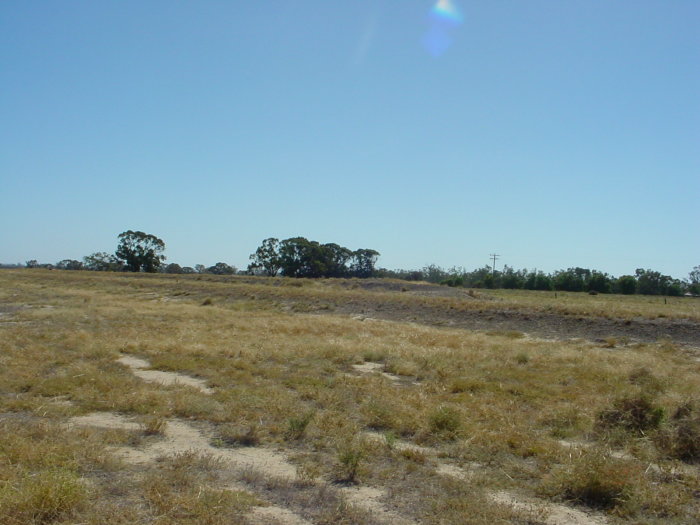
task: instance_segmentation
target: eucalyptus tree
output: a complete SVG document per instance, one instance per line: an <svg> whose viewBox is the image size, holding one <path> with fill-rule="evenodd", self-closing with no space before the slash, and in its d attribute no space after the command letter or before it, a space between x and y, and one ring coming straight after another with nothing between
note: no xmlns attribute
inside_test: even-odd
<svg viewBox="0 0 700 525"><path fill-rule="evenodd" d="M126 269L133 272L146 272L153 273L158 271L165 258L162 253L165 249L165 245L164 241L153 235L138 231L129 230L122 233L118 236L120 242L115 253L118 258L125 261Z"/></svg>

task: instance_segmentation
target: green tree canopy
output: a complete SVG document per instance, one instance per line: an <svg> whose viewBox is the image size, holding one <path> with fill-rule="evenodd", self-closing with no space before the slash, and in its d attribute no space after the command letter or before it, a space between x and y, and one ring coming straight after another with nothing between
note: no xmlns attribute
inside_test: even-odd
<svg viewBox="0 0 700 525"><path fill-rule="evenodd" d="M123 264L114 255L103 252L96 252L83 258L83 267L88 270L95 271L121 271L123 268Z"/></svg>
<svg viewBox="0 0 700 525"><path fill-rule="evenodd" d="M269 238L262 241L261 246L257 248L256 252L250 255L251 262L247 269L252 273L262 272L266 275L270 276L274 276L278 274L281 268L281 264L279 252L279 240L275 238Z"/></svg>
<svg viewBox="0 0 700 525"><path fill-rule="evenodd" d="M691 272L689 272L688 283L688 291L693 294L700 294L700 265L695 266Z"/></svg>
<svg viewBox="0 0 700 525"><path fill-rule="evenodd" d="M373 277L376 272L375 265L380 254L378 251L371 249L358 249L352 253L350 271L352 276L363 278Z"/></svg>
<svg viewBox="0 0 700 525"><path fill-rule="evenodd" d="M55 268L63 270L80 270L83 268L83 264L80 261L68 259L64 259L56 263Z"/></svg>
<svg viewBox="0 0 700 525"><path fill-rule="evenodd" d="M218 275L231 275L236 272L236 268L231 266L223 262L219 262L214 265L208 268L207 268L206 272L211 274Z"/></svg>
<svg viewBox="0 0 700 525"><path fill-rule="evenodd" d="M182 268L179 264L175 263L169 263L164 269L165 273L174 274L179 274L184 273Z"/></svg>
<svg viewBox="0 0 700 525"><path fill-rule="evenodd" d="M369 277L375 274L375 264L380 252L368 249L354 251L335 243L321 244L303 237L295 237L280 241L275 238L265 239L255 253L250 255L251 262L248 269L251 273L263 273L270 276L281 274L288 277L304 277L308 278L329 277L346 277L350 276Z"/></svg>
<svg viewBox="0 0 700 525"><path fill-rule="evenodd" d="M621 294L630 295L634 294L636 290L637 282L635 277L631 275L623 275L616 280L616 284L615 288L617 292Z"/></svg>
<svg viewBox="0 0 700 525"><path fill-rule="evenodd" d="M128 271L137 272L147 272L152 273L158 271L165 257L162 253L165 249L165 243L156 236L139 231L129 230L118 235L119 243L115 254L118 258L124 260Z"/></svg>

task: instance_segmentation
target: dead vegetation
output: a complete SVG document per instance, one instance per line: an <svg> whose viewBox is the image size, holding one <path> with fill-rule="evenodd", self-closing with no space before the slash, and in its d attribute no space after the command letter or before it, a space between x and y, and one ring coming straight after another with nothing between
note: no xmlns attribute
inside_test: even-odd
<svg viewBox="0 0 700 525"><path fill-rule="evenodd" d="M691 351L672 342L602 345L590 340L539 340L508 329L486 332L338 315L338 308L303 313L286 308L290 297L312 304L340 304L346 299L373 293L391 306L430 303L430 308L457 306L452 297L430 297L413 289L380 291L335 287L323 282L272 280L267 284L244 280L65 272L0 271L2 316L0 331L0 523L264 523L557 523L563 516L589 523L690 523L700 512L700 475L698 470L700 365Z"/></svg>

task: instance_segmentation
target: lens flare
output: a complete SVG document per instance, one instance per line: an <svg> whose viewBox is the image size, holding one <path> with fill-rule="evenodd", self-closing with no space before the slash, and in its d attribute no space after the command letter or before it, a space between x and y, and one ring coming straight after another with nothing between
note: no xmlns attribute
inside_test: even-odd
<svg viewBox="0 0 700 525"><path fill-rule="evenodd" d="M423 39L424 46L429 53L436 57L440 56L445 53L452 43L451 33L463 20L461 13L451 0L438 0L429 12L430 26Z"/></svg>
<svg viewBox="0 0 700 525"><path fill-rule="evenodd" d="M449 0L438 0L431 10L431 16L435 18L456 24L460 24L463 20L462 15L455 5Z"/></svg>

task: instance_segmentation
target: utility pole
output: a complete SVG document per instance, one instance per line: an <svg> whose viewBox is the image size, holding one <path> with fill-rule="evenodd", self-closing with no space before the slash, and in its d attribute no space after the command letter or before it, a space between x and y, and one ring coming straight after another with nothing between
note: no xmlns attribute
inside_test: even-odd
<svg viewBox="0 0 700 525"><path fill-rule="evenodd" d="M490 256L493 260L492 275L495 279L495 267L496 261L500 256L501 255L495 254L490 254Z"/></svg>

